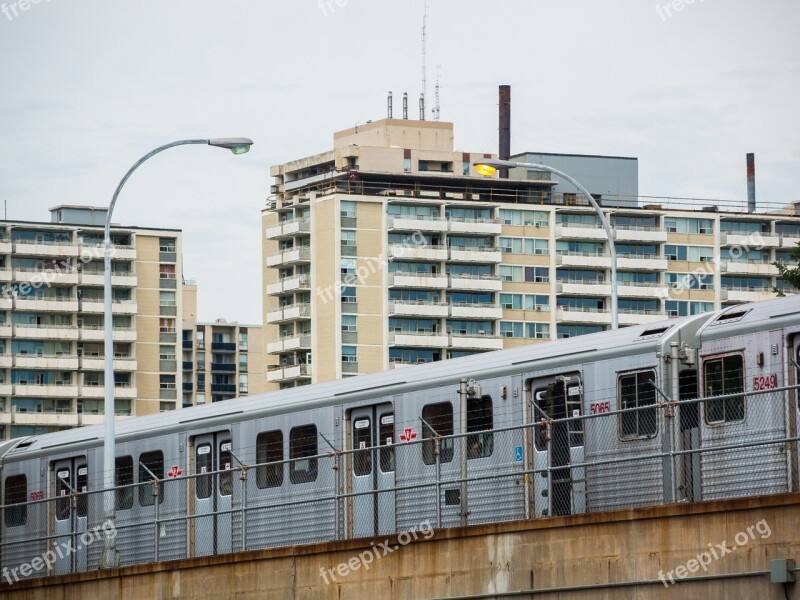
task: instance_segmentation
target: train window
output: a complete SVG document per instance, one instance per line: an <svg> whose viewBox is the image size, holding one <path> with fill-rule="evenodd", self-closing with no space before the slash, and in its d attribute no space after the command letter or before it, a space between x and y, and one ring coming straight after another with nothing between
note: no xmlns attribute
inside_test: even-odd
<svg viewBox="0 0 800 600"><path fill-rule="evenodd" d="M445 438L440 441L440 463L452 462L454 451L453 437L448 437L453 435L453 408L450 402L439 403L423 406L422 415L423 422L422 429L422 455L424 464L431 465L436 463L435 446L433 438L436 434Z"/></svg>
<svg viewBox="0 0 800 600"><path fill-rule="evenodd" d="M219 460L219 464L218 468L221 472L219 475L219 493L223 496L228 496L232 495L233 483L232 442L229 440L220 443Z"/></svg>
<svg viewBox="0 0 800 600"><path fill-rule="evenodd" d="M69 468L56 469L56 496L55 511L57 520L67 520L70 516L70 496L72 484L71 483L71 473Z"/></svg>
<svg viewBox="0 0 800 600"><path fill-rule="evenodd" d="M256 468L256 481L258 489L263 489L271 487L278 487L282 485L284 476L283 459L283 435L281 430L261 433L257 436L256 445L256 460L258 464Z"/></svg>
<svg viewBox="0 0 800 600"><path fill-rule="evenodd" d="M395 472L395 455L393 445L394 441L393 437L394 433L394 417L393 413L388 413L380 416L379 445L381 446L380 455L380 468L383 473Z"/></svg>
<svg viewBox="0 0 800 600"><path fill-rule="evenodd" d="M124 457L117 457L115 461L115 484L118 488L115 490L116 502L116 510L126 510L132 508L133 504L133 489L132 485L134 482L133 459L131 455Z"/></svg>
<svg viewBox="0 0 800 600"><path fill-rule="evenodd" d="M88 466L84 464L77 467L77 483L76 490L79 494L77 498L76 507L78 517L86 517L88 513Z"/></svg>
<svg viewBox="0 0 800 600"><path fill-rule="evenodd" d="M372 433L371 420L368 418L358 418L353 421L353 446L356 450L353 457L354 476L362 476L370 474L372 470L371 431Z"/></svg>
<svg viewBox="0 0 800 600"><path fill-rule="evenodd" d="M743 357L739 355L731 355L715 359L707 360L704 364L705 396L710 397L736 394L744 391L744 372ZM735 422L744 420L744 396L734 396L727 398L706 400L705 414L707 423Z"/></svg>
<svg viewBox="0 0 800 600"><path fill-rule="evenodd" d="M478 432L489 431L493 429L492 399L489 395L478 398L469 398L467 402L467 432L472 434L467 436L468 459L482 458L491 456L493 449L493 433L473 433Z"/></svg>
<svg viewBox="0 0 800 600"><path fill-rule="evenodd" d="M164 460L162 451L155 451L141 454L139 458L139 502L140 506L150 506L154 505L153 487L150 482L152 478L148 470L154 474L160 481L164 476ZM159 504L164 503L164 487L162 482L158 487Z"/></svg>
<svg viewBox="0 0 800 600"><path fill-rule="evenodd" d="M290 464L290 483L296 484L316 481L317 475L317 462L318 446L317 429L315 425L307 425L294 428L290 431L290 459L304 459L302 460L293 460Z"/></svg>
<svg viewBox="0 0 800 600"><path fill-rule="evenodd" d="M195 464L195 473L199 475L195 479L196 498L201 499L207 499L211 497L212 491L212 477L211 473L214 471L213 462L212 448L210 444L203 444L196 447Z"/></svg>
<svg viewBox="0 0 800 600"><path fill-rule="evenodd" d="M621 439L635 439L654 436L657 432L656 392L654 387L655 377L654 371L643 371L619 376L618 395L619 407L622 411L619 421L620 435ZM654 406L652 408L641 409L646 406Z"/></svg>
<svg viewBox="0 0 800 600"><path fill-rule="evenodd" d="M25 525L27 518L27 506L25 503L27 499L27 479L25 475L17 475L6 478L4 499L5 511L4 518L6 527L12 527Z"/></svg>

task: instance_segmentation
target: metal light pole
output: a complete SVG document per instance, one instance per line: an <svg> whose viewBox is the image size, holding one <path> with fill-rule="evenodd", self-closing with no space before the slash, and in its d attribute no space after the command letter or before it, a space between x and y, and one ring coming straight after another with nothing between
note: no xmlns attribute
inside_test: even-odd
<svg viewBox="0 0 800 600"><path fill-rule="evenodd" d="M500 168L524 168L548 171L565 179L577 187L586 197L588 201L595 210L607 235L611 260L611 327L613 331L618 328L617 263L615 242L613 232L602 210L593 197L583 185L567 174L552 167L536 163L524 163L494 159L486 159L473 163L477 170L481 175L492 176Z"/></svg>
<svg viewBox="0 0 800 600"><path fill-rule="evenodd" d="M230 149L235 154L242 154L248 151L253 141L247 138L222 138L218 139L196 139L176 141L156 148L137 161L129 170L120 182L114 194L107 213L104 232L104 413L105 429L103 455L104 483L104 506L105 520L103 526L105 534L105 546L100 562L100 568L111 568L119 566L119 556L115 544L115 496L114 492L115 480L115 433L114 420L115 410L112 293L111 266L111 247L110 228L113 211L121 189L135 170L149 158L167 149L180 145L201 144Z"/></svg>

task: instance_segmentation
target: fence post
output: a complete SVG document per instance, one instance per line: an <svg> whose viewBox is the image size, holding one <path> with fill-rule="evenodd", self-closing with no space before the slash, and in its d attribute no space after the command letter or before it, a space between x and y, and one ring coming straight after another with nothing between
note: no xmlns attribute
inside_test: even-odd
<svg viewBox="0 0 800 600"><path fill-rule="evenodd" d="M441 471L440 448L440 438L437 434L434 438L434 451L436 463L436 507L437 529L441 529Z"/></svg>
<svg viewBox="0 0 800 600"><path fill-rule="evenodd" d="M246 551L247 547L247 510L246 512L247 504L247 471L249 467L246 465L240 465L239 469L241 474L240 478L242 489L241 528L242 526L242 551Z"/></svg>
<svg viewBox="0 0 800 600"><path fill-rule="evenodd" d="M553 516L553 509L552 464L552 446L551 425L552 421L542 418L539 425L545 429L545 437L547 457L547 495L548 503L547 516Z"/></svg>
<svg viewBox="0 0 800 600"><path fill-rule="evenodd" d="M158 486L160 481L156 478L150 482L153 486L153 492L155 511L155 542L154 546L155 562L159 562L159 544L160 540L159 521L159 506L160 502Z"/></svg>
<svg viewBox="0 0 800 600"><path fill-rule="evenodd" d="M339 456L340 456L338 452L329 452L328 455L332 457L333 461L332 469L334 473L335 493L334 501L335 501L334 509L335 515L335 530L336 540L341 539L340 526L341 521L340 510L340 499Z"/></svg>

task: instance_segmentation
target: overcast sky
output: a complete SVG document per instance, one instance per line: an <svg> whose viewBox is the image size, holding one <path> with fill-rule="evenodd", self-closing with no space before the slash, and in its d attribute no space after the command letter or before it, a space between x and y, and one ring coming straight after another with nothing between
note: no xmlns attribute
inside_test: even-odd
<svg viewBox="0 0 800 600"><path fill-rule="evenodd" d="M241 157L201 145L171 149L150 161L125 185L114 220L126 224L183 229L185 274L200 280L199 317L261 323L260 213L270 189L269 166L331 149L333 131L385 117L386 91L409 92L414 110L421 86L421 30L424 0L40 0L23 11L16 0L0 0L0 197L7 202L9 219L49 220L48 207L64 203L107 205L120 178L138 157L160 144L182 138L248 136L257 142L250 154ZM455 123L456 150L497 152L497 85L512 85L512 152L532 151L638 156L641 195L745 200L745 153L756 152L759 203L800 201L800 3L796 0L686 0L678 12L665 0L430 0L428 27L428 95L432 98L438 64L441 68L441 117Z"/></svg>

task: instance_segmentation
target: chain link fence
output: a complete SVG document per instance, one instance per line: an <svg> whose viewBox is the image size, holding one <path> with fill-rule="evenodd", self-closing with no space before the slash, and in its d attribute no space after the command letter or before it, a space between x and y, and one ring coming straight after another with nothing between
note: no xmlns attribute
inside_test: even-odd
<svg viewBox="0 0 800 600"><path fill-rule="evenodd" d="M409 442L330 452L316 456L248 465L237 462L225 469L175 477L152 476L149 481L119 486L110 491L117 514L112 530L104 520L104 492L63 485L56 496L15 502L7 484L2 510L3 538L0 542L0 582L11 583L26 578L99 569L108 537L113 537L121 566L281 546L403 532L425 521L438 528L684 502L788 492L798 483L797 386L671 402L650 380L622 381L618 401L593 403L591 412L552 420L534 408L534 422L521 426L480 430L458 435L438 435L434 426L423 422L424 437Z"/></svg>

